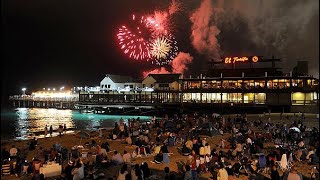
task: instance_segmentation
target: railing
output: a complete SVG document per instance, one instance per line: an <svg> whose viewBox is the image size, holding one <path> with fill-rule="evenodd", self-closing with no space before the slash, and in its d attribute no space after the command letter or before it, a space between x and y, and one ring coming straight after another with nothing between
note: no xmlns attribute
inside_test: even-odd
<svg viewBox="0 0 320 180"><path fill-rule="evenodd" d="M67 102L76 102L80 99L77 97L48 97L45 98L43 97L24 96L9 96L9 100L16 100L33 101L49 101L62 102L60 101Z"/></svg>

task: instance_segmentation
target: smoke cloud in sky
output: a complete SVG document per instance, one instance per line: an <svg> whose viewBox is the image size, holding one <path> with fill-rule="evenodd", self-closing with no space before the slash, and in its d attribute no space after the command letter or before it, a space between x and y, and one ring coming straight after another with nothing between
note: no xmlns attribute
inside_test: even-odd
<svg viewBox="0 0 320 180"><path fill-rule="evenodd" d="M152 70L150 71L144 71L143 74L143 78L147 77L149 73L150 74L170 74L170 72L165 69L167 68L162 67L161 68Z"/></svg>
<svg viewBox="0 0 320 180"><path fill-rule="evenodd" d="M201 1L197 0L192 0L187 2L195 7L190 12L191 28L192 32L191 37L193 47L201 54L209 54L213 60L221 55L235 55L233 54L248 55L257 54L268 58L273 55L282 59L282 66L285 72L292 70L299 60L305 60L309 61L309 73L319 78L319 0L307 0L305 1L295 0L205 0ZM194 6L199 1L200 5Z"/></svg>
<svg viewBox="0 0 320 180"><path fill-rule="evenodd" d="M187 15L190 21L187 27L179 27L179 35L184 28L191 30L189 35L190 43L188 43L183 39L179 40L183 42L182 46L189 46L185 49L179 47L183 51L190 54L193 58L189 61L190 67L186 66L182 68L184 73L189 69L192 73L196 73L203 69L207 62L212 59L216 60L228 55L260 55L270 59L273 54L276 58L280 58L283 61L278 65L282 67L284 72L288 72L292 70L299 60L305 60L309 62L309 74L319 78L319 0L313 0L240 0L196 0L180 1L174 0L169 3L167 11L170 17L178 10ZM171 22L172 24L176 23L186 25L180 22ZM179 69L177 65L171 69ZM192 51L189 47L194 47Z"/></svg>
<svg viewBox="0 0 320 180"><path fill-rule="evenodd" d="M187 65L191 63L193 59L193 58L189 53L179 52L179 53L175 59L171 62L172 70L173 73L179 73L183 74L188 68Z"/></svg>
<svg viewBox="0 0 320 180"><path fill-rule="evenodd" d="M219 35L220 31L217 27L216 25L212 24L212 17L214 12L213 9L212 5L211 0L203 0L199 8L195 10L195 12L191 15L190 19L192 23L192 32L191 36L192 44L197 51L201 54L206 54L212 57L217 58L219 57L220 47L217 37Z"/></svg>
<svg viewBox="0 0 320 180"><path fill-rule="evenodd" d="M145 77L149 74L169 74L173 73L180 74L184 74L184 72L188 69L187 65L191 63L193 59L193 58L189 53L179 52L177 56L170 64L171 71L168 71L166 68L162 67L161 68L143 72L143 77Z"/></svg>
<svg viewBox="0 0 320 180"><path fill-rule="evenodd" d="M171 15L177 12L181 9L181 3L176 0L172 0L171 5L170 3L169 10L168 11L170 15Z"/></svg>

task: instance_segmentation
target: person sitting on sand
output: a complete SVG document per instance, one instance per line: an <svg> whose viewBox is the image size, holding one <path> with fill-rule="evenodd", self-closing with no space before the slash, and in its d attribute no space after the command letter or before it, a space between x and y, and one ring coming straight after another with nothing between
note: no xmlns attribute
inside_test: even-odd
<svg viewBox="0 0 320 180"><path fill-rule="evenodd" d="M84 166L82 162L81 161L77 161L79 162L76 162L74 167L72 171L73 179L74 180L80 180L84 178Z"/></svg>
<svg viewBox="0 0 320 180"><path fill-rule="evenodd" d="M191 169L189 165L186 165L185 167L186 171L184 175L184 180L192 180L192 176Z"/></svg>
<svg viewBox="0 0 320 180"><path fill-rule="evenodd" d="M270 177L271 175L271 180L280 180L280 176L276 166L274 166L276 165L272 166L271 170L271 174Z"/></svg>
<svg viewBox="0 0 320 180"><path fill-rule="evenodd" d="M125 178L128 173L127 168L127 164L124 164L121 168L118 174L117 180L124 180L127 178Z"/></svg>
<svg viewBox="0 0 320 180"><path fill-rule="evenodd" d="M221 139L219 145L220 148L225 149L226 140L225 139Z"/></svg>
<svg viewBox="0 0 320 180"><path fill-rule="evenodd" d="M70 160L68 163L68 164L64 169L64 177L68 180L72 179L73 178L72 171L74 167L74 163Z"/></svg>
<svg viewBox="0 0 320 180"><path fill-rule="evenodd" d="M149 177L151 174L151 172L149 168L147 163L145 162L143 162L141 166L140 167L140 168L142 172L143 178L149 178Z"/></svg>
<svg viewBox="0 0 320 180"><path fill-rule="evenodd" d="M308 153L306 157L307 160L310 160L311 155L314 154L314 147L310 147Z"/></svg>
<svg viewBox="0 0 320 180"><path fill-rule="evenodd" d="M124 153L122 157L122 158L125 164L129 164L130 166L131 162L131 154L129 153L125 150L124 149Z"/></svg>
<svg viewBox="0 0 320 180"><path fill-rule="evenodd" d="M185 156L189 156L189 155L191 152L192 151L188 148L186 147L188 146L184 145L183 146L181 150L182 155Z"/></svg>
<svg viewBox="0 0 320 180"><path fill-rule="evenodd" d="M154 162L158 164L160 164L163 160L163 154L161 150L160 151L155 157Z"/></svg>
<svg viewBox="0 0 320 180"><path fill-rule="evenodd" d="M157 145L154 147L153 153L155 154L159 154L160 150L161 150L161 146L159 144L155 144Z"/></svg>
<svg viewBox="0 0 320 180"><path fill-rule="evenodd" d="M11 159L16 157L18 152L17 148L13 145L12 146L12 147L9 152L10 152L10 157Z"/></svg>
<svg viewBox="0 0 320 180"><path fill-rule="evenodd" d="M187 141L185 144L187 148L191 151L193 147L193 143L191 139L189 137Z"/></svg>
<svg viewBox="0 0 320 180"><path fill-rule="evenodd" d="M145 157L147 155L146 150L144 145L139 146L141 147L137 147L137 155L140 156L144 155Z"/></svg>
<svg viewBox="0 0 320 180"><path fill-rule="evenodd" d="M297 168L294 164L291 168L291 170L284 173L283 176L283 180L303 180L302 174L301 173L297 171Z"/></svg>
<svg viewBox="0 0 320 180"><path fill-rule="evenodd" d="M54 146L53 144L53 148L55 149L56 152L57 150L59 152L61 150L61 146L58 142L55 142Z"/></svg>
<svg viewBox="0 0 320 180"><path fill-rule="evenodd" d="M101 147L102 146L97 145L96 151L97 149L97 154L104 156L103 157L107 156L107 152L106 149Z"/></svg>
<svg viewBox="0 0 320 180"><path fill-rule="evenodd" d="M123 163L124 162L122 158L121 154L116 151L114 151L114 154L111 159L113 164L115 165L119 165Z"/></svg>
<svg viewBox="0 0 320 180"><path fill-rule="evenodd" d="M161 148L162 153L169 153L168 148L166 143L163 143L162 147Z"/></svg>
<svg viewBox="0 0 320 180"><path fill-rule="evenodd" d="M35 150L35 148L38 143L35 137L30 141L29 146L29 150Z"/></svg>
<svg viewBox="0 0 320 180"><path fill-rule="evenodd" d="M217 176L217 180L228 180L228 173L225 168L223 164L221 162L219 165L219 168Z"/></svg>
<svg viewBox="0 0 320 180"><path fill-rule="evenodd" d="M130 135L128 136L127 137L125 140L127 144L131 146L132 144L132 139Z"/></svg>

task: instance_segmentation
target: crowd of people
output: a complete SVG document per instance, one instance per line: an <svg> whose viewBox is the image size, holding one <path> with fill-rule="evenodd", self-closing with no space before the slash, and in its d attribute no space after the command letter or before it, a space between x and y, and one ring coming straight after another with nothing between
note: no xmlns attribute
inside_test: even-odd
<svg viewBox="0 0 320 180"><path fill-rule="evenodd" d="M258 176L268 176L272 179L302 179L302 175L297 168L297 164L305 163L317 170L319 169L319 132L317 128L307 128L304 124L304 115L294 115L294 120L290 121L288 116L287 124L274 123L268 115L263 115L254 121L248 121L247 115L243 114L232 117L193 113L177 115L170 117L166 115L161 119L153 117L150 121L142 121L138 118L125 120L120 119L109 134L105 134L101 129L98 138L106 140L102 143L97 143L94 139L90 143L86 142L84 146L94 150L89 153L95 154L95 159L84 162L82 149L76 146L70 150L62 146L57 141L49 150L37 145L37 139L30 140L29 151L36 151L36 155L31 163L25 160L26 154L14 146L8 151L3 148L2 155L2 164L13 159L15 163L11 173L21 176L25 174L31 173L35 176L40 176L38 166L49 161L55 161L61 164L67 164L63 170L61 179L82 179L86 177L96 179L105 175L98 170L120 165L120 169L116 175L116 179L122 180L129 179L150 179L157 176L150 169L147 161L140 164L134 163L132 159L153 157L150 163L169 165L171 155L177 155L169 151L170 147L178 148L181 155L186 157L186 164L182 167L180 175L170 171L169 167L164 168L164 178L170 180L182 178L186 180L197 179L203 174L209 173L214 179L227 180L229 176L246 176L250 179L254 179ZM219 144L210 144L208 137L202 135L212 131L217 132L217 137L229 133L231 134L225 139L221 138ZM115 150L111 151L108 141L117 141L133 148L120 151ZM271 143L275 146L266 148L264 143ZM200 126L204 124L208 124L207 128ZM61 135L64 130L61 126ZM283 170L283 174L278 172Z"/></svg>

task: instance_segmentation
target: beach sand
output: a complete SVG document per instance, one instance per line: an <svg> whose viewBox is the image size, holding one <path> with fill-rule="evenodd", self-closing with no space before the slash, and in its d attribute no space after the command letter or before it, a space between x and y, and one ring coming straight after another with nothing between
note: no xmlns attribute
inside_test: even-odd
<svg viewBox="0 0 320 180"><path fill-rule="evenodd" d="M167 165L171 171L178 173L182 170L180 167L185 165L188 159L188 157L180 155L177 146L174 147L168 147L170 153L172 153L169 158L170 158L170 163L166 164L155 164L150 162L154 158L153 156L137 158L133 159L133 163L141 164L143 162L147 162L153 174L158 174L160 179L164 174L164 169ZM80 145L80 139L83 146L85 142L91 142L91 139L81 139L74 134L66 134L61 137L57 137L39 138L38 141L39 145L46 149L50 149L55 142L57 142L70 150L74 145ZM131 152L134 150L134 146L127 146L126 144L122 144L120 140L112 140L95 138L96 142L101 145L103 143L107 141L110 145L110 150L116 150L122 154L124 150ZM19 141L9 141L1 143L2 148L10 149L13 144L17 147L21 149L28 149L27 141L23 140ZM211 147L211 149L216 147L218 145L221 138L227 139L232 134L227 133L225 134L212 137L207 137L207 140ZM306 119L303 123L309 127L319 127L319 121L314 114L306 114ZM305 163L295 162L295 165L297 165L299 171L306 177L310 177L311 167ZM110 167L106 169L102 169L106 176L106 180L109 177L115 177L121 166L116 166L114 167ZM284 118L280 120L278 112L270 115L272 123L276 123L278 122L290 124L294 121L290 120L289 121ZM27 160L30 162L34 156L36 151L29 151L27 154ZM200 179L209 179L213 176L209 173L205 173L200 175ZM252 115L248 114L248 121L253 121L258 118L258 115ZM230 179L248 179L248 176L241 176L238 178L231 176ZM265 150L270 146L274 146L274 143L265 143ZM269 116L268 114L261 119L266 123L269 117ZM6 178L10 179L19 179L12 176ZM151 137L155 137L154 133L155 132L151 131ZM258 130L253 128L254 132ZM111 154L107 157L111 157L112 153ZM287 114L282 115L285 117ZM267 177L269 175L264 175ZM282 175L282 172L279 173ZM229 115L232 117L233 115Z"/></svg>

